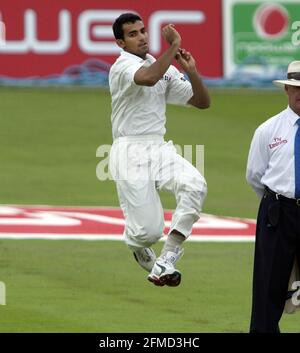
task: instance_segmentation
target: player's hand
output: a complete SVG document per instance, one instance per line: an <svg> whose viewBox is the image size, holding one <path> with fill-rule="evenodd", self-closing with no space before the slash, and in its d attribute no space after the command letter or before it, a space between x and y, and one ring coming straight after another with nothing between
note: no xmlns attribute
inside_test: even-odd
<svg viewBox="0 0 300 353"><path fill-rule="evenodd" d="M196 64L195 60L191 54L191 53L187 51L184 49L180 48L177 53L176 57L175 58L181 67L185 72L195 71L196 69Z"/></svg>
<svg viewBox="0 0 300 353"><path fill-rule="evenodd" d="M165 40L171 45L173 44L177 44L179 47L181 43L181 37L179 33L176 30L173 24L168 24L162 28L162 35Z"/></svg>

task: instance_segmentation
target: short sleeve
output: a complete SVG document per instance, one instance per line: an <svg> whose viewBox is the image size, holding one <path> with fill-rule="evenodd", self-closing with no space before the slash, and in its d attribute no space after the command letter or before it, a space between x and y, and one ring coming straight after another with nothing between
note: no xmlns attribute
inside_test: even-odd
<svg viewBox="0 0 300 353"><path fill-rule="evenodd" d="M181 105L187 105L189 100L193 97L193 92L191 84L178 69L173 66L170 66L169 70L171 75L171 80L168 86L167 92L166 93L166 97L167 103Z"/></svg>
<svg viewBox="0 0 300 353"><path fill-rule="evenodd" d="M130 94L130 92L140 86L136 85L134 81L134 76L137 70L144 65L143 62L134 62L127 60L122 61L124 62L119 62L117 66L116 64L110 72L109 82L112 91L117 91L122 94Z"/></svg>
<svg viewBox="0 0 300 353"><path fill-rule="evenodd" d="M248 156L246 175L247 182L248 182L260 198L262 197L264 192L264 186L261 181L262 178L268 166L269 160L270 158L268 149L263 146L268 146L267 139L265 132L260 126L255 132L252 140Z"/></svg>
<svg viewBox="0 0 300 353"><path fill-rule="evenodd" d="M143 63L134 63L134 65L131 61L130 65L125 66L121 72L120 71L121 85L122 87L125 91L132 86L137 86L134 81L134 76L137 71L143 66Z"/></svg>

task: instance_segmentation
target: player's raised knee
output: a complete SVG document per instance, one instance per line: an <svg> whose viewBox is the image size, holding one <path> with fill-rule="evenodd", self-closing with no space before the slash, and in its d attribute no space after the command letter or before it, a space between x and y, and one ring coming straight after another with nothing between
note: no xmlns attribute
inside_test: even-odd
<svg viewBox="0 0 300 353"><path fill-rule="evenodd" d="M154 224L152 223L153 224L148 223L145 229L146 233L146 238L149 243L154 244L162 237L164 228L164 223L162 220L162 222Z"/></svg>

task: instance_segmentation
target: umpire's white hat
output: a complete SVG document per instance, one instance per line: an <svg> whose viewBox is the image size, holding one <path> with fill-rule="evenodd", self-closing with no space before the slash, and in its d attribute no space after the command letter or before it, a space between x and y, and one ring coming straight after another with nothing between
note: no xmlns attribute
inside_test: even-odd
<svg viewBox="0 0 300 353"><path fill-rule="evenodd" d="M287 74L287 79L285 80L274 80L273 82L276 86L283 87L284 85L299 86L300 86L300 61L294 61L289 64Z"/></svg>

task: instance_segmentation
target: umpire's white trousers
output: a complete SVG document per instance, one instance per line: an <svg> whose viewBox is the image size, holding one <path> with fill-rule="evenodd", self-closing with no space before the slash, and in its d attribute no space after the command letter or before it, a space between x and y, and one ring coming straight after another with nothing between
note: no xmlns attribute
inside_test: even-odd
<svg viewBox="0 0 300 353"><path fill-rule="evenodd" d="M175 229L186 237L190 235L193 225L199 218L207 191L207 186L204 178L194 166L177 153L172 141L165 142L162 136L151 136L134 136L117 138L113 143L110 153L110 172L116 183L119 200L125 219L125 227L124 234L127 245L132 249L148 247L155 243L162 237L164 228L164 213L158 193L161 190L168 191L174 194L176 198L177 206L172 218L170 232Z"/></svg>

